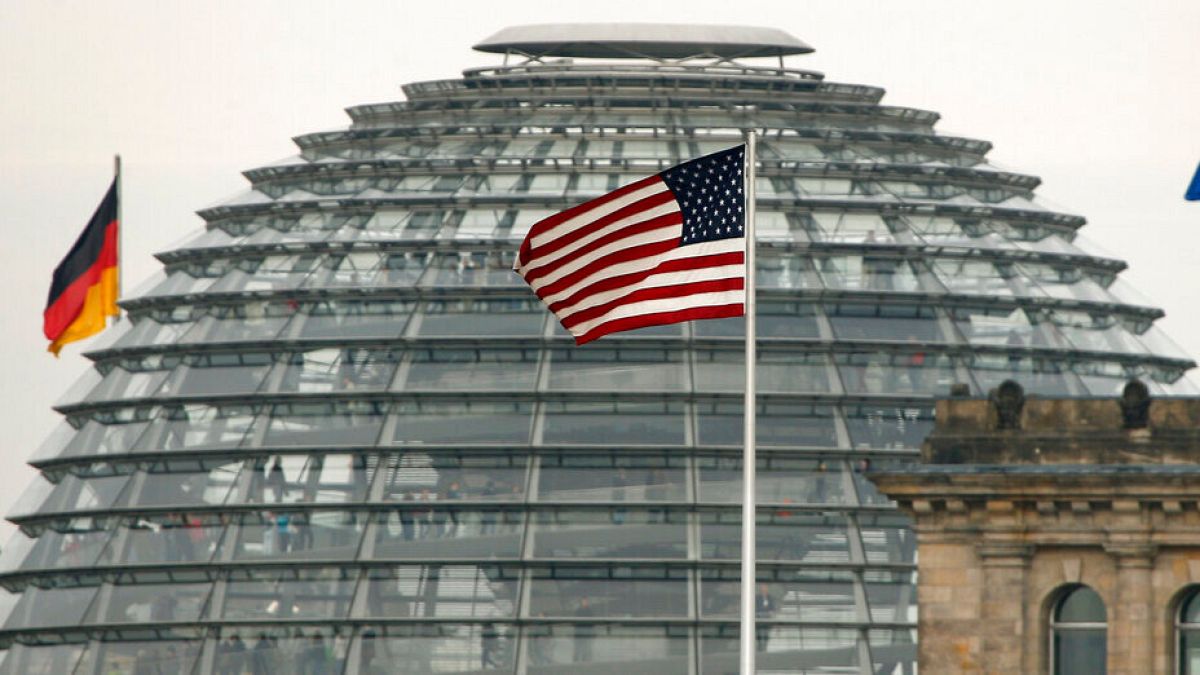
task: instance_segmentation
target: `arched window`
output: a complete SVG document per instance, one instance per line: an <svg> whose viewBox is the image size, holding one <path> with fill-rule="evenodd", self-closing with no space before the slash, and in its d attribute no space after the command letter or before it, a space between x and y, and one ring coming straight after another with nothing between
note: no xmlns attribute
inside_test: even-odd
<svg viewBox="0 0 1200 675"><path fill-rule="evenodd" d="M1192 590L1185 596L1176 619L1176 629L1178 637L1178 656L1176 672L1182 675L1200 675L1200 587Z"/></svg>
<svg viewBox="0 0 1200 675"><path fill-rule="evenodd" d="M1055 605L1051 614L1050 630L1051 638L1051 674L1056 675L1104 675L1106 671L1106 610L1104 602L1096 592L1087 586L1076 586L1067 590Z"/></svg>

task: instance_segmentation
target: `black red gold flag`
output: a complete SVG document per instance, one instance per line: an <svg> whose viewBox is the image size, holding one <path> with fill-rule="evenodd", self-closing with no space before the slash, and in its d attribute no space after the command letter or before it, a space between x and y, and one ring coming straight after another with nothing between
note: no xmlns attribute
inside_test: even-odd
<svg viewBox="0 0 1200 675"><path fill-rule="evenodd" d="M88 224L71 249L55 270L44 315L44 335L52 342L47 349L57 356L63 345L94 335L105 328L107 317L119 315L117 303L119 288L118 253L118 183L115 179Z"/></svg>

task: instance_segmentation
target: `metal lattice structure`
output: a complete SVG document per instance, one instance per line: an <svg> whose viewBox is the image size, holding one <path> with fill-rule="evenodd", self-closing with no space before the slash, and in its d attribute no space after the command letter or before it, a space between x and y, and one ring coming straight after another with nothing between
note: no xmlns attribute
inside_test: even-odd
<svg viewBox="0 0 1200 675"><path fill-rule="evenodd" d="M245 172L252 189L201 214L205 231L159 257L165 270L123 302L131 320L88 355L96 364L59 405L63 425L30 460L41 476L8 517L21 528L0 554L0 673L217 672L386 673L727 673L736 667L742 364L740 319L638 330L577 349L510 269L518 242L537 219L673 164L739 143L742 129L759 129L759 580L773 607L760 618L758 667L770 673L911 673L915 654L914 539L905 522L858 474L864 460L878 464L910 459L930 426L933 396L960 382L977 395L1012 377L1036 394L1111 394L1136 375L1158 396L1193 392L1182 373L1194 364L1152 325L1162 313L1122 286L1122 262L1093 252L1075 234L1085 220L1042 207L1032 195L1039 179L989 166L986 141L937 134L935 112L882 105L880 88L832 83L815 71L741 63L707 43L700 58L679 58L677 45L619 61L529 59L404 87L407 101L349 108L350 128L298 137L299 156ZM762 54L804 52L792 42Z"/></svg>

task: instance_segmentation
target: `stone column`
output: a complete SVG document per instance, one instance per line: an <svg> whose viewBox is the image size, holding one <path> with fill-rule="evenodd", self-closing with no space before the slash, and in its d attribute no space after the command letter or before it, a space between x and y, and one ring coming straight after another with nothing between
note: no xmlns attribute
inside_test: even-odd
<svg viewBox="0 0 1200 675"><path fill-rule="evenodd" d="M982 640L983 668L985 673L998 675L1003 674L1034 672L1032 663L1026 663L1024 644L1025 638L1026 580L1033 548L1022 543L1003 543L983 542L978 549L983 575L983 586L980 627Z"/></svg>
<svg viewBox="0 0 1200 675"><path fill-rule="evenodd" d="M1117 570L1116 586L1114 605L1109 613L1110 621L1108 632L1108 675L1145 675L1150 672L1155 659L1152 613L1153 590L1152 585L1152 570L1156 551L1149 545L1112 545L1105 547L1115 560Z"/></svg>

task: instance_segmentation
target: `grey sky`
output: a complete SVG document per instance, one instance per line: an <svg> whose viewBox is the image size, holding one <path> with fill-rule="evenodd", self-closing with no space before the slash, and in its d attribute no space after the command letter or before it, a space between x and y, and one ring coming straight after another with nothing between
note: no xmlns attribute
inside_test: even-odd
<svg viewBox="0 0 1200 675"><path fill-rule="evenodd" d="M1200 203L1184 203L1181 195L1200 158L1200 4L1194 0L961 2L941 1L633 2L420 2L408 0L345 2L104 2L97 0L8 0L0 4L0 213L5 241L0 279L9 296L0 314L0 413L6 432L0 451L0 511L6 513L33 473L23 463L58 422L51 406L85 370L84 343L68 346L58 361L48 354L39 328L51 271L91 213L110 179L112 153L121 151L125 162L125 287L131 290L160 267L151 256L202 226L194 211L239 191L247 184L238 172L295 153L290 136L347 125L342 109L350 104L399 99L401 82L456 76L464 67L497 63L497 57L472 52L469 45L510 24L573 21L643 21L757 24L780 27L816 47L816 54L788 59L792 65L824 71L831 80L884 86L886 103L940 111L940 131L991 140L995 164L1043 177L1042 201L1090 219L1083 235L1131 264L1123 277L1169 313L1160 324L1190 355L1200 354L1200 315L1189 307L1198 297L1196 257L1200 242Z"/></svg>

